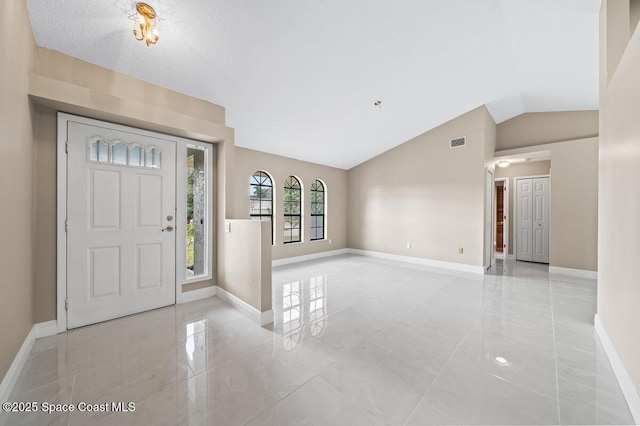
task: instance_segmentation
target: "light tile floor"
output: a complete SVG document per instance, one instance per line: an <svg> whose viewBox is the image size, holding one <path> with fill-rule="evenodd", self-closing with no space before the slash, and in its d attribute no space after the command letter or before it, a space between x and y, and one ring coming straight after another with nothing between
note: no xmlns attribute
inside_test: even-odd
<svg viewBox="0 0 640 426"><path fill-rule="evenodd" d="M12 396L11 400L60 403L136 402L136 411L127 413L111 412L1 415L1 425L165 425L406 424L632 424L633 420L593 326L596 303L596 281L549 275L545 265L499 260L489 275L482 276L431 270L415 266L350 255L275 268L273 276L275 325L263 329L216 298L165 308L80 329L37 341Z"/></svg>

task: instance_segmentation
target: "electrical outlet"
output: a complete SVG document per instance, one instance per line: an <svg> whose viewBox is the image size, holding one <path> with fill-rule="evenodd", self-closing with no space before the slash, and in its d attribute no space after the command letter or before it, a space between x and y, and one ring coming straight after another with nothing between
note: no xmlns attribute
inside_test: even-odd
<svg viewBox="0 0 640 426"><path fill-rule="evenodd" d="M332 244L332 239L328 239L328 243L331 244Z"/></svg>
<svg viewBox="0 0 640 426"><path fill-rule="evenodd" d="M225 231L226 233L230 233L231 231L231 223L229 222L225 222Z"/></svg>
<svg viewBox="0 0 640 426"><path fill-rule="evenodd" d="M458 254L463 254L463 248L461 247L459 248L458 249Z"/></svg>
<svg viewBox="0 0 640 426"><path fill-rule="evenodd" d="M412 245L411 244L410 242L406 244L406 248L409 249L410 249Z"/></svg>

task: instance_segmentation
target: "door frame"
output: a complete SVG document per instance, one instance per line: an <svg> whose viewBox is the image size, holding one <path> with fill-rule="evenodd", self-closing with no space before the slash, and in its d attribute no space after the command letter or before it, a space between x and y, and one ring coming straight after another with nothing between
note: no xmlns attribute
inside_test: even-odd
<svg viewBox="0 0 640 426"><path fill-rule="evenodd" d="M518 236L517 227L517 190L517 180L522 179L549 178L549 201L548 205L549 213L549 235L551 235L551 179L550 174L541 175L525 176L514 177L514 213L513 211L514 219L514 233L513 237L514 253L513 255L515 260L517 260L517 234Z"/></svg>
<svg viewBox="0 0 640 426"><path fill-rule="evenodd" d="M486 222L488 218L491 225L491 231L485 237L483 253L487 249L487 245L491 245L488 256L485 254L483 261L483 265L485 272L493 265L492 259L493 261L494 221L494 211L495 187L495 172L487 168L485 174L485 179L489 178L490 175L491 184L487 185L490 189L490 193L489 200L484 199L488 206L485 206L485 216L488 209L491 213L485 218L484 229L486 232ZM485 186L485 198L487 194L487 189Z"/></svg>
<svg viewBox="0 0 640 426"><path fill-rule="evenodd" d="M213 259L213 228L215 228L215 208L212 191L214 173L213 169L215 150L214 144L205 142L187 139L133 127L61 112L57 112L57 133L56 160L57 168L56 199L57 203L56 214L56 245L57 249L56 258L57 265L56 282L57 290L56 311L57 329L58 333L67 332L67 311L66 307L67 293L67 216L68 184L67 180L68 166L67 148L68 138L68 123L73 122L131 133L134 129L136 134L176 143L176 204L175 221L176 227L175 238L176 250L174 282L175 294L175 304L182 304L182 288L184 284L212 279L215 266ZM186 269L186 258L180 258L180 253L184 253L177 241L179 237L186 234L186 227L178 225L186 222L186 209L180 209L184 204L179 201L186 198L186 186L178 186L187 181L180 176L186 176L186 162L180 161L182 153L186 153L186 146L207 147L207 155L206 159L208 167L207 179L209 187L208 192L208 214L209 219L207 260L208 264L207 275L188 280L180 276Z"/></svg>
<svg viewBox="0 0 640 426"><path fill-rule="evenodd" d="M503 219L503 240L504 248L503 250L504 260L508 259L509 243L509 200L510 194L509 190L509 186L510 178L505 177L503 178L495 178L494 183L494 191L497 182L504 182L505 193L505 197L503 197L503 208L506 219ZM497 206L492 217L497 218ZM497 227L494 231L494 239L496 239ZM495 253L495 246L494 251Z"/></svg>

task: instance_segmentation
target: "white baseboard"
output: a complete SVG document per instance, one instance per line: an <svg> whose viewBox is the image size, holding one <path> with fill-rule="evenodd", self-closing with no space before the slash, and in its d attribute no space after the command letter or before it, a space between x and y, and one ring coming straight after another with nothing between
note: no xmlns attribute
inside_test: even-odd
<svg viewBox="0 0 640 426"><path fill-rule="evenodd" d="M428 259L406 256L364 250L356 249L348 249L348 253L384 259L417 264L429 267L451 270L462 272L480 274L484 274L485 270L484 266L478 266L449 262Z"/></svg>
<svg viewBox="0 0 640 426"><path fill-rule="evenodd" d="M606 332L597 314L596 313L594 322L596 331L602 343L606 353L614 371L616 377L630 409L632 415L636 424L640 424L640 397L631 380Z"/></svg>
<svg viewBox="0 0 640 426"><path fill-rule="evenodd" d="M203 288L185 292L181 293L181 299L178 304L186 303L215 296L217 287L215 286L211 286Z"/></svg>
<svg viewBox="0 0 640 426"><path fill-rule="evenodd" d="M554 266L549 266L549 274L556 274L576 277L590 279L597 279L597 271L592 271L576 269L567 268Z"/></svg>
<svg viewBox="0 0 640 426"><path fill-rule="evenodd" d="M33 326L35 334L35 339L52 336L58 334L58 325L56 320L46 322L38 323Z"/></svg>
<svg viewBox="0 0 640 426"><path fill-rule="evenodd" d="M216 296L218 297L260 325L263 326L270 324L274 322L274 315L272 309L265 312L261 312L257 309L234 295L219 287L216 287Z"/></svg>
<svg viewBox="0 0 640 426"><path fill-rule="evenodd" d="M0 383L0 402L8 401L11 393L22 371L31 351L36 338L35 324L26 337L21 347L1 382Z"/></svg>
<svg viewBox="0 0 640 426"><path fill-rule="evenodd" d="M307 261L323 258L344 254L347 254L349 249L340 249L305 255L274 260L272 262L272 267L278 266Z"/></svg>

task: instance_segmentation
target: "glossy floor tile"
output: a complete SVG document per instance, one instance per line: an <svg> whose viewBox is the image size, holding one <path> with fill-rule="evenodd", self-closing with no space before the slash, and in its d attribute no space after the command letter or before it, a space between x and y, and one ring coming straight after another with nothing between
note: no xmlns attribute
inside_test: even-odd
<svg viewBox="0 0 640 426"><path fill-rule="evenodd" d="M1 414L0 425L283 425L294 424L343 425L514 424L633 424L633 420L593 326L598 286L593 280L548 275L547 265L501 260L484 276L439 270L352 255L348 255L273 268L274 325L262 328L217 298L164 308L83 328L37 340L10 399L64 404L120 402L135 403L135 412L102 411L61 413Z"/></svg>

